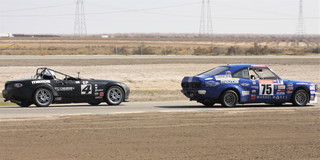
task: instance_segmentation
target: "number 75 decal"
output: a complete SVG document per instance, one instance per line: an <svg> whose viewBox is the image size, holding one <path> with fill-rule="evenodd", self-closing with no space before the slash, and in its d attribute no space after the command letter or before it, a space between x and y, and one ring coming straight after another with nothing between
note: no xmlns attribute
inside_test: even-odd
<svg viewBox="0 0 320 160"><path fill-rule="evenodd" d="M259 95L274 95L274 84L259 84Z"/></svg>
<svg viewBox="0 0 320 160"><path fill-rule="evenodd" d="M81 85L81 94L92 94L92 85L90 84L84 84L86 85Z"/></svg>

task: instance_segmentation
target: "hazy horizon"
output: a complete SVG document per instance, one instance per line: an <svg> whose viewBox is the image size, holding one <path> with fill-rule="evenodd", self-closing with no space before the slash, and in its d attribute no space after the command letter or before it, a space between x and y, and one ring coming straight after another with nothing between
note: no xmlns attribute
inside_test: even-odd
<svg viewBox="0 0 320 160"><path fill-rule="evenodd" d="M115 1L107 0L84 0L85 6L87 34L123 33L199 33L201 5L201 0L138 0L134 1L122 0ZM299 8L299 0L244 0L240 1L232 0L211 0L211 7L213 27L213 34L296 34ZM2 4L0 7L0 33L35 34L74 34L74 27L76 0L56 0L52 1L31 0L27 1L19 0L0 0ZM307 34L320 34L320 5L319 0L304 0L304 20Z"/></svg>

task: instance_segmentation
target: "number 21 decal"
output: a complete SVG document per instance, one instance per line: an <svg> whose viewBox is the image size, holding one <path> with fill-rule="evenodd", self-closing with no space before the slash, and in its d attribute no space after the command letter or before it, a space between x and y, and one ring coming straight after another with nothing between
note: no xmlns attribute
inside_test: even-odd
<svg viewBox="0 0 320 160"><path fill-rule="evenodd" d="M259 95L274 95L274 84L260 84L259 87Z"/></svg>
<svg viewBox="0 0 320 160"><path fill-rule="evenodd" d="M92 94L92 85L90 84L84 84L86 85L81 85L81 94Z"/></svg>

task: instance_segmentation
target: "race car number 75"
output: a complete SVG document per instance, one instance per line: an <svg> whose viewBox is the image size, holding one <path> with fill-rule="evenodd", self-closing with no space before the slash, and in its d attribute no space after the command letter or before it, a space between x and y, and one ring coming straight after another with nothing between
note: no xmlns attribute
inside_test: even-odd
<svg viewBox="0 0 320 160"><path fill-rule="evenodd" d="M274 93L274 84L260 84L259 90L259 94L262 95L273 95Z"/></svg>

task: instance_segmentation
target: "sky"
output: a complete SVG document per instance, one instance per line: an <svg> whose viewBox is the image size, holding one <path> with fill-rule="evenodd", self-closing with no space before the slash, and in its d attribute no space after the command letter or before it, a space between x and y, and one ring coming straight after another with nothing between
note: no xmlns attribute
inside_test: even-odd
<svg viewBox="0 0 320 160"><path fill-rule="evenodd" d="M85 13L87 32L89 34L118 33L199 33L201 9L201 0L84 0ZM297 24L299 13L299 0L211 0L211 12L213 28L213 33L220 34L295 34L297 30ZM74 30L76 3L77 0L0 0L0 33L42 34L73 34ZM305 32L308 34L320 34L320 0L303 0Z"/></svg>

